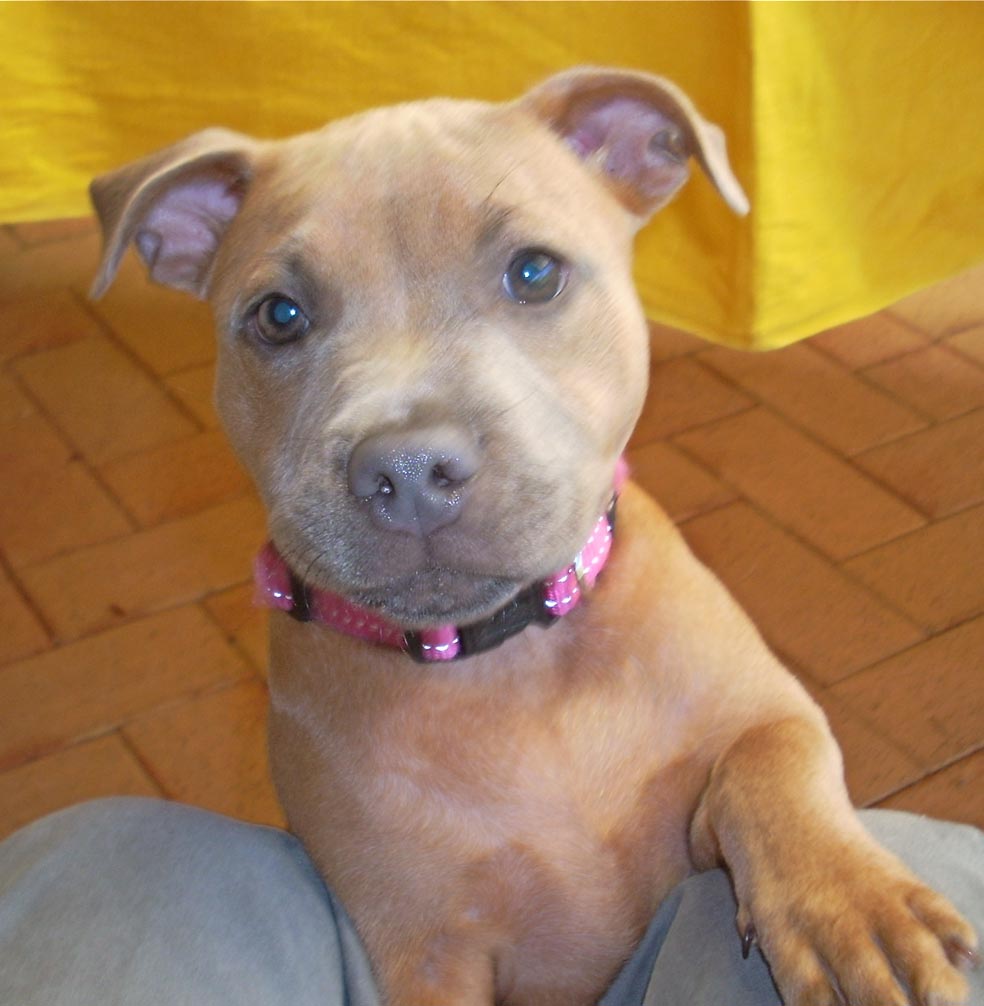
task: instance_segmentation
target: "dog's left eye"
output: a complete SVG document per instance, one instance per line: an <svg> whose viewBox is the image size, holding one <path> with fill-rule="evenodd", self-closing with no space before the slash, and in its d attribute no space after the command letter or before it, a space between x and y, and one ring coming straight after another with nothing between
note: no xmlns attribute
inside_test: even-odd
<svg viewBox="0 0 984 1006"><path fill-rule="evenodd" d="M566 284L567 268L561 261L547 251L540 249L528 249L518 253L512 260L503 276L503 286L507 295L518 304L542 303L552 300L560 294Z"/></svg>
<svg viewBox="0 0 984 1006"><path fill-rule="evenodd" d="M310 326L308 318L294 301L283 295L276 294L268 297L259 304L253 318L256 332L263 341L273 345L281 345L298 339L306 333Z"/></svg>

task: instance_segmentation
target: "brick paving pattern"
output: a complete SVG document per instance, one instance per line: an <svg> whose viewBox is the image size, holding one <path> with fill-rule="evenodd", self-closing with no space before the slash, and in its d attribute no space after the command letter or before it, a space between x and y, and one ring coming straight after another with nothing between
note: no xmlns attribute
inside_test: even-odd
<svg viewBox="0 0 984 1006"><path fill-rule="evenodd" d="M251 606L250 565L264 528L259 504L219 433L210 395L214 349L207 306L146 283L136 262L128 260L114 289L98 304L86 299L100 243L90 220L0 227L0 836L47 812L80 800L115 793L162 795L264 823L283 823L266 773L265 615ZM726 350L653 324L652 390L629 453L636 476L665 506L699 556L718 573L828 714L844 750L848 782L856 801L984 823L984 270L978 267L871 317L843 325L785 350L759 355Z"/></svg>

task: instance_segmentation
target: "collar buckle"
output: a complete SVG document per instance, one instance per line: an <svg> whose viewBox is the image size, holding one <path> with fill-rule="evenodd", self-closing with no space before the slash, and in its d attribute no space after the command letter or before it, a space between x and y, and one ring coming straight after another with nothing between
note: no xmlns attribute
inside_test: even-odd
<svg viewBox="0 0 984 1006"><path fill-rule="evenodd" d="M545 603L541 584L537 583L523 590L502 608L485 620L458 627L459 651L452 659L456 660L493 649L534 623L546 627L553 625L557 620L550 612ZM432 663L432 658L426 655L424 643L421 633L413 629L404 633L404 644L406 652L416 661L422 663Z"/></svg>
<svg viewBox="0 0 984 1006"><path fill-rule="evenodd" d="M311 600L307 585L297 575L293 570L289 570L291 606L287 612L291 617L300 622L309 622L314 620L314 614L312 610Z"/></svg>

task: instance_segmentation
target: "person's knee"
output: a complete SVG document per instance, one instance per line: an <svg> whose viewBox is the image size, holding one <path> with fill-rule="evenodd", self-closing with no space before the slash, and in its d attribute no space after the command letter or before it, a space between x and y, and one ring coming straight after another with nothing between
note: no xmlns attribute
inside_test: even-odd
<svg viewBox="0 0 984 1006"><path fill-rule="evenodd" d="M114 845L114 836L171 831L179 817L190 824L198 812L160 799L126 796L111 796L87 801L58 810L25 826L8 839L16 844L28 843L38 845L60 844L66 841L78 844Z"/></svg>
<svg viewBox="0 0 984 1006"><path fill-rule="evenodd" d="M45 822L63 828L87 828L93 825L105 826L109 822L115 821L128 823L158 816L166 805L164 800L145 797L119 795L96 798L65 807L37 820L34 824Z"/></svg>
<svg viewBox="0 0 984 1006"><path fill-rule="evenodd" d="M197 808L160 799L121 796L96 799L62 809L36 821L10 836L0 847L0 867L8 878L28 868L54 878L66 872L76 876L83 864L93 881L96 876L141 877L141 883L163 882L168 875L198 877L223 863L238 859L276 858L291 841L288 837Z"/></svg>
<svg viewBox="0 0 984 1006"><path fill-rule="evenodd" d="M21 1003L174 1002L304 1005L348 1000L346 982L354 952L342 943L350 933L339 929L334 904L296 840L283 831L252 825L183 804L138 798L107 798L76 805L43 818L0 844L0 1001ZM53 945L65 951L52 957Z"/></svg>

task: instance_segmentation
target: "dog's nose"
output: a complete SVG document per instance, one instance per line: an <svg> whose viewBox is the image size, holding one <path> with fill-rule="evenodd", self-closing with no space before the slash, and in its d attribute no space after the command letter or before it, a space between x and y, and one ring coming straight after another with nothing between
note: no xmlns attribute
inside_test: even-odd
<svg viewBox="0 0 984 1006"><path fill-rule="evenodd" d="M466 433L450 426L438 426L376 434L365 439L352 451L348 467L348 481L351 493L366 502L377 525L386 529L426 535L454 521L460 514L465 499L465 485L478 471L477 450Z"/></svg>

